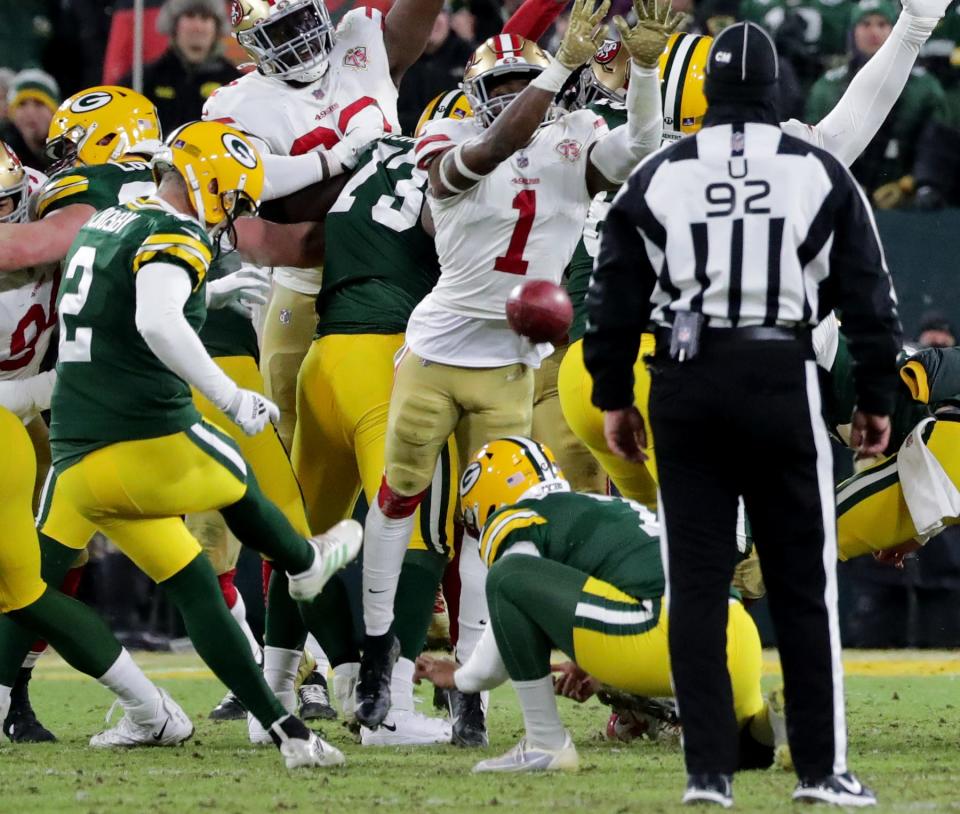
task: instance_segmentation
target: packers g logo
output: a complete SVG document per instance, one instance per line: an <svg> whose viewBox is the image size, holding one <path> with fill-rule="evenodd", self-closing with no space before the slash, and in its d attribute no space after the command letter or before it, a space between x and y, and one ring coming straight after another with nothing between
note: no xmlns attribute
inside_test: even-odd
<svg viewBox="0 0 960 814"><path fill-rule="evenodd" d="M479 479L482 473L482 467L480 463L476 461L469 464L465 470L460 482L460 492L461 496L465 496L475 485Z"/></svg>
<svg viewBox="0 0 960 814"><path fill-rule="evenodd" d="M95 91L79 97L70 105L70 110L75 113L84 113L96 110L105 106L112 101L113 95L106 91Z"/></svg>
<svg viewBox="0 0 960 814"><path fill-rule="evenodd" d="M236 135L231 133L227 133L222 136L222 141L229 154L243 166L249 169L255 169L258 164L258 159L253 149L243 139Z"/></svg>

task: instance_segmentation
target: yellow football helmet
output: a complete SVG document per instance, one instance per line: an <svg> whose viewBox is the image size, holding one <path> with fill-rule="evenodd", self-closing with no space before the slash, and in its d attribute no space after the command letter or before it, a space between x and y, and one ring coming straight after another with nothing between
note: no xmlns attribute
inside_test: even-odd
<svg viewBox="0 0 960 814"><path fill-rule="evenodd" d="M230 16L232 26L238 42L251 56L263 75L285 80L309 83L322 78L328 66L328 56L335 43L335 27L323 0L232 0Z"/></svg>
<svg viewBox="0 0 960 814"><path fill-rule="evenodd" d="M462 88L477 119L484 127L489 126L496 117L519 93L502 94L495 97L490 96L490 89L503 80L523 78L531 80L548 67L550 60L546 53L535 43L513 34L501 34L490 38L474 51L465 69ZM545 123L554 120L560 111L554 105L545 118Z"/></svg>
<svg viewBox="0 0 960 814"><path fill-rule="evenodd" d="M529 438L514 436L495 440L488 443L473 455L461 478L460 487L461 508L465 527L475 536L479 535L490 516L499 508L529 498L540 497L551 492L570 491L569 483L565 480L553 453L545 446Z"/></svg>
<svg viewBox="0 0 960 814"><path fill-rule="evenodd" d="M162 144L162 133L156 109L153 103L144 96L130 89L117 86L96 86L75 94L64 101L54 115L49 128L45 152L54 163L54 169L79 165L97 165L117 160L130 153L151 153Z"/></svg>
<svg viewBox="0 0 960 814"><path fill-rule="evenodd" d="M704 89L707 59L714 38L709 36L684 33L676 33L671 36L659 62L664 116L663 138L665 142L678 140L684 136L697 132L701 128L707 105Z"/></svg>
<svg viewBox="0 0 960 814"><path fill-rule="evenodd" d="M418 121L414 133L414 137L419 137L428 122L434 120L448 118L458 120L473 117L473 112L469 101L462 90L452 90L440 94L433 98L425 108Z"/></svg>
<svg viewBox="0 0 960 814"><path fill-rule="evenodd" d="M156 181L170 167L174 168L186 182L191 200L199 220L212 235L216 235L240 216L256 214L264 182L263 163L254 145L239 131L227 125L213 121L196 121L182 126L169 135L164 146L154 154L151 164Z"/></svg>
<svg viewBox="0 0 960 814"><path fill-rule="evenodd" d="M12 223L21 222L26 219L27 210L29 178L16 153L4 142L0 139L0 201L10 199L13 204L13 210L5 215L0 215L0 223Z"/></svg>

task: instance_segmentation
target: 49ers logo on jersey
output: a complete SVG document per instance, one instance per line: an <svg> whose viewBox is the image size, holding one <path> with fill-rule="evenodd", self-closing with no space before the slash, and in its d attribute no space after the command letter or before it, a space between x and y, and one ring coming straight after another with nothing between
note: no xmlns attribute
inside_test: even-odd
<svg viewBox="0 0 960 814"><path fill-rule="evenodd" d="M359 46L348 49L343 60L343 64L347 67L357 70L364 70L367 66L367 52L365 46Z"/></svg>
<svg viewBox="0 0 960 814"><path fill-rule="evenodd" d="M606 40L595 53L594 58L595 62L602 65L611 62L618 54L622 46L620 41Z"/></svg>
<svg viewBox="0 0 960 814"><path fill-rule="evenodd" d="M562 157L571 162L577 161L580 157L582 146L580 142L570 139L566 139L557 144L556 150Z"/></svg>

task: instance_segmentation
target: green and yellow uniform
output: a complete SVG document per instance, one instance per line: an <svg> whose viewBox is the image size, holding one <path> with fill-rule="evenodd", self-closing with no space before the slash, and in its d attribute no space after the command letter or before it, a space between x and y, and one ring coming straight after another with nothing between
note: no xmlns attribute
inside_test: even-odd
<svg viewBox="0 0 960 814"><path fill-rule="evenodd" d="M844 54L847 50L847 35L850 19L850 5L844 0L742 0L737 19L755 22L774 32L783 24L787 14L796 14L804 22L803 39L809 53L822 63L830 57Z"/></svg>
<svg viewBox="0 0 960 814"><path fill-rule="evenodd" d="M583 338L587 325L586 295L600 241L604 220L615 193L607 193L595 198L589 210L583 237L577 247L566 274L566 287L574 308L574 318L569 334L570 343L559 367L558 380L559 399L565 424L624 496L650 506L656 503L655 462L647 412L650 381L643 358L654 351L653 334L643 334L641 348L634 366L635 388L635 404L644 416L648 429L648 461L646 465L629 463L610 452L603 434L603 414L591 403L592 381L583 361ZM612 129L626 122L626 112L623 105L600 99L589 107L603 117ZM563 458L558 452L558 457L566 475ZM576 481L570 481L577 488Z"/></svg>
<svg viewBox="0 0 960 814"><path fill-rule="evenodd" d="M644 696L671 696L667 611L663 604L665 581L660 552L659 531L654 516L642 506L626 499L571 492L555 492L538 499L524 500L498 510L488 518L480 537L480 554L489 567L487 595L490 618L502 658L512 680L532 680L548 673L551 647L560 649L595 678L618 689ZM743 725L765 708L760 689L761 649L756 627L738 599L731 597L727 630L728 662L738 723Z"/></svg>

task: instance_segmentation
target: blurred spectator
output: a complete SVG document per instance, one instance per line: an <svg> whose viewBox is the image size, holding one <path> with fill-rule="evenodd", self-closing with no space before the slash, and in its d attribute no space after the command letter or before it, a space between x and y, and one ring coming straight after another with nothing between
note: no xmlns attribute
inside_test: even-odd
<svg viewBox="0 0 960 814"><path fill-rule="evenodd" d="M944 92L938 81L923 68L915 66L898 101L877 134L851 168L854 175L872 197L876 206L886 209L900 206L908 201L913 189L913 179L907 175L913 170L919 138L927 123L946 118L946 102ZM846 63L827 72L814 85L807 100L806 121L818 122L835 106L857 72L887 39L898 14L889 0L864 0L853 8L851 16L851 53Z"/></svg>
<svg viewBox="0 0 960 814"><path fill-rule="evenodd" d="M103 84L120 84L120 79L131 72L133 65L134 19L133 0L117 0L114 6L103 65ZM144 0L144 22L143 27L144 65L159 58L167 48L168 40L155 29L163 0Z"/></svg>
<svg viewBox="0 0 960 814"><path fill-rule="evenodd" d="M8 113L7 96L16 73L12 70L7 68L0 68L0 127L8 120Z"/></svg>
<svg viewBox="0 0 960 814"><path fill-rule="evenodd" d="M51 12L55 4L50 0L0 0L0 18L4 22L0 26L0 66L18 71L28 68L38 68L43 66L46 49L53 35L54 30Z"/></svg>
<svg viewBox="0 0 960 814"><path fill-rule="evenodd" d="M465 66L473 50L473 45L460 38L452 29L450 8L444 7L436 18L423 55L407 71L402 81L399 102L399 117L403 133L411 134L423 110L429 101L440 93L457 87L462 78Z"/></svg>
<svg viewBox="0 0 960 814"><path fill-rule="evenodd" d="M220 40L227 29L225 8L221 0L166 0L157 19L157 31L171 38L169 48L159 59L144 67L143 80L143 92L157 107L163 130L166 134L185 122L199 119L204 102L216 89L241 76L236 68L223 55ZM133 78L128 75L119 84L130 86Z"/></svg>
<svg viewBox="0 0 960 814"><path fill-rule="evenodd" d="M944 314L934 311L924 313L921 319L917 343L922 347L929 348L947 348L956 346L956 334L952 326Z"/></svg>
<svg viewBox="0 0 960 814"><path fill-rule="evenodd" d="M45 170L50 163L43 152L51 120L59 105L60 93L56 81L48 74L38 69L26 69L15 76L7 96L9 121L0 129L0 137L14 150L25 165L40 170Z"/></svg>

